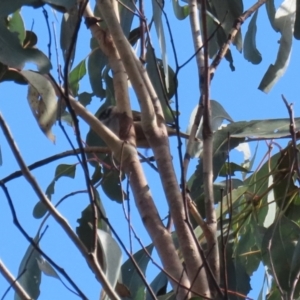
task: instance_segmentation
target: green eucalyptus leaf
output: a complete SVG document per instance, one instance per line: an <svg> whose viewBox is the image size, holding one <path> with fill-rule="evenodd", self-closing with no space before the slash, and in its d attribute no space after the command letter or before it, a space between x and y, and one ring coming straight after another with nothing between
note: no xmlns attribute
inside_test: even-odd
<svg viewBox="0 0 300 300"><path fill-rule="evenodd" d="M122 283L126 285L130 291L131 295L131 299L144 299L145 293L145 286L143 280L137 271L130 257L122 266L121 270L122 276ZM145 275L146 269L150 259L148 255L146 254L144 249L141 249L133 255L134 259L139 266L142 271ZM151 244L146 247L146 249L151 256L153 248L153 244Z"/></svg>
<svg viewBox="0 0 300 300"><path fill-rule="evenodd" d="M45 135L53 142L55 142L55 137L51 131L52 127L56 120L57 108L57 99L55 91L51 82L47 78L36 72L30 71L21 71L20 74L27 80L29 84L27 97L29 105L34 116L40 128Z"/></svg>
<svg viewBox="0 0 300 300"><path fill-rule="evenodd" d="M19 38L16 34L11 32L7 29L2 21L0 24L0 37L1 35L0 44L0 62L10 67L18 69L23 69L26 62L33 62L41 73L48 73L52 67L51 63L47 57L44 53L37 49L31 48L26 48L26 49L21 46Z"/></svg>
<svg viewBox="0 0 300 300"><path fill-rule="evenodd" d="M45 193L47 193L46 194L50 201L52 196L55 192L55 184L58 179L62 177L64 177L75 178L76 166L77 165L60 164L62 165L58 165L56 169L54 178L48 186ZM44 216L47 211L47 209L45 205L40 201L35 205L33 212L33 216L36 218L40 218Z"/></svg>
<svg viewBox="0 0 300 300"><path fill-rule="evenodd" d="M93 50L88 59L88 64L87 68L88 70L88 74L92 90L95 95L96 96L102 99L105 97L105 91L103 87L102 76L102 71L103 69L106 65L108 63L107 58L100 49L97 48Z"/></svg>
<svg viewBox="0 0 300 300"><path fill-rule="evenodd" d="M127 38L129 35L132 24L134 15L134 13L136 10L136 0L132 1L133 0L122 0L122 5L120 2L119 4L120 24L122 28L124 34Z"/></svg>
<svg viewBox="0 0 300 300"><path fill-rule="evenodd" d="M84 92L78 95L78 100L82 105L86 107L88 105L91 103L93 95L92 93Z"/></svg>
<svg viewBox="0 0 300 300"><path fill-rule="evenodd" d="M98 229L97 233L99 240L99 244L102 250L104 261L104 270L106 277L108 281L112 287L115 287L120 274L121 269L122 257L122 252L119 245L118 244L112 236L106 232L102 230Z"/></svg>
<svg viewBox="0 0 300 300"><path fill-rule="evenodd" d="M180 6L178 2L180 1L176 0L172 0L173 5L173 9L176 17L177 19L182 20L186 18L189 14L189 9L188 5Z"/></svg>
<svg viewBox="0 0 300 300"><path fill-rule="evenodd" d="M275 63L270 65L268 69L264 75L260 83L258 88L263 92L268 93L279 79L283 76L289 64L291 53L292 45L293 31L295 19L296 5L296 1L292 0L284 0L276 12L274 23L275 28L281 33L280 45L278 50L277 57Z"/></svg>
<svg viewBox="0 0 300 300"><path fill-rule="evenodd" d="M157 95L159 100L160 100L165 119L167 123L174 123L173 116L168 105L168 96L167 91L163 82L165 80L164 78L164 74L161 73L161 69L159 67L159 61L156 57L153 49L149 45L147 49L147 55L146 57L147 67L146 67L148 75L152 83Z"/></svg>
<svg viewBox="0 0 300 300"><path fill-rule="evenodd" d="M256 22L258 13L258 9L254 14L249 24L248 29L246 33L243 48L244 58L254 64L258 64L262 61L262 57L256 46L256 35L257 29Z"/></svg>
<svg viewBox="0 0 300 300"><path fill-rule="evenodd" d="M300 40L300 0L296 0L296 14L294 26L294 38L298 40Z"/></svg>
<svg viewBox="0 0 300 300"><path fill-rule="evenodd" d="M126 200L126 196L124 192L120 183L119 172L115 170L111 169L103 168L103 178L101 182L101 186L104 192L107 196L109 198L114 201L121 203L125 198Z"/></svg>
<svg viewBox="0 0 300 300"><path fill-rule="evenodd" d="M279 221L270 226L267 230L263 239L262 244L262 250L263 260L264 264L268 267L268 271L272 274L275 270L278 281L280 285L283 290L288 291L290 287L289 282L289 276L293 267L292 262L293 256L295 252L297 243L300 237L300 227L295 223L291 221L286 217L282 216ZM273 258L271 263L270 256Z"/></svg>
<svg viewBox="0 0 300 300"><path fill-rule="evenodd" d="M161 53L163 65L165 72L165 77L161 78L161 79L166 85L167 91L169 90L169 86L168 84L169 80L168 65L168 60L166 46L165 35L165 31L163 26L162 17L162 11L164 3L162 0L152 0L153 18L156 31L159 43L159 45Z"/></svg>
<svg viewBox="0 0 300 300"><path fill-rule="evenodd" d="M1 0L0 3L0 17L6 17L19 9L21 9L22 6L29 6L38 7L42 5L44 5L43 4L42 0L13 0L15 1L7 0Z"/></svg>
<svg viewBox="0 0 300 300"><path fill-rule="evenodd" d="M156 296L163 295L167 294L166 293L168 281L168 279L165 273L164 272L160 272L154 279L150 285L152 289ZM146 300L152 300L152 296L147 289L146 294Z"/></svg>
<svg viewBox="0 0 300 300"><path fill-rule="evenodd" d="M86 74L86 62L84 58L82 61L78 63L78 64L69 74L69 83L70 89L71 89L74 96L76 96L78 95L79 87L79 82Z"/></svg>
<svg viewBox="0 0 300 300"><path fill-rule="evenodd" d="M27 249L19 267L18 274L18 281L32 299L38 299L40 293L41 275L41 271L36 260L40 258L40 255L30 243ZM16 292L13 300L21 300L21 298ZM39 236L34 237L34 241L38 246Z"/></svg>
<svg viewBox="0 0 300 300"><path fill-rule="evenodd" d="M75 54L76 44L74 46L70 55L69 53L70 47L71 45L78 21L78 18L79 14L77 5L73 6L68 12L64 13L62 17L61 25L60 44L63 55L64 60L66 63L66 59L70 56L70 63L69 67L71 68L71 67L73 63Z"/></svg>
<svg viewBox="0 0 300 300"><path fill-rule="evenodd" d="M20 13L20 10L17 10L17 11L13 13L11 17L8 18L8 29L12 32L17 34L21 45L22 45L26 35L25 27L24 22Z"/></svg>
<svg viewBox="0 0 300 300"><path fill-rule="evenodd" d="M94 231L92 227L94 223L94 215L93 210L90 203L81 213L81 218L77 219L77 223L79 224L76 228L76 232L78 236L90 253L93 251L94 243ZM99 195L98 191L94 188L93 192L96 198L96 202L101 211L101 215L99 215L97 229L100 229L110 234L110 230L106 222L103 218L106 218L106 213ZM104 256L102 248L101 249L100 244L97 248L97 259L103 269L104 266Z"/></svg>

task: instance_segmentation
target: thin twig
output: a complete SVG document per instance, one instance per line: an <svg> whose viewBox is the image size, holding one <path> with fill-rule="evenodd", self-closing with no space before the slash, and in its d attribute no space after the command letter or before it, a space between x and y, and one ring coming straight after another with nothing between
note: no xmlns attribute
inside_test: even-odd
<svg viewBox="0 0 300 300"><path fill-rule="evenodd" d="M27 166L30 171L50 163L63 158L76 155L80 153L80 149L75 149L75 151L71 150L56 154L36 162L28 166ZM108 148L104 147L87 147L85 148L84 149L85 153L109 153L111 152ZM12 180L22 176L23 174L22 170L20 170L14 172L0 180L4 183L6 183Z"/></svg>

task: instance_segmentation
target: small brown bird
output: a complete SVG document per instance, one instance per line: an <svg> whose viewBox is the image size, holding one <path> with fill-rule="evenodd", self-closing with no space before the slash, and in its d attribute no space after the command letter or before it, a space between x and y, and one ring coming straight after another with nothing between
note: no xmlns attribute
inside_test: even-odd
<svg viewBox="0 0 300 300"><path fill-rule="evenodd" d="M110 106L100 113L99 118L100 121L117 135L119 136L119 132L120 128L119 124L120 114L117 110L117 106ZM137 147L142 148L150 148L149 144L142 128L141 119L141 113L136 111L132 111L133 115L133 121L135 129L136 137L136 141ZM175 136L177 135L176 130L175 128L168 124L167 125L168 136ZM187 140L190 136L184 133L180 132L179 135Z"/></svg>

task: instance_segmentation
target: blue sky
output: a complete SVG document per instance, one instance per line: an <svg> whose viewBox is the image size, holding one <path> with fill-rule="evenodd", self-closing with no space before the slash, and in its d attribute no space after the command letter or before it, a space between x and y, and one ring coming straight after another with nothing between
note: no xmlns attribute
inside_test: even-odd
<svg viewBox="0 0 300 300"><path fill-rule="evenodd" d="M262 64L255 66L244 60L241 54L232 48L236 72L231 72L227 62L223 60L217 71L211 85L211 99L219 101L235 121L245 120L289 117L280 95L284 94L288 101L294 103L295 116L299 116L300 111L298 98L300 85L298 81L299 59L299 44L295 41L290 65L285 75L272 90L269 94L265 94L257 89L261 79L270 64L275 62L280 35L273 31L266 17L265 9L263 6L259 12L258 23L257 46L263 57ZM53 130L57 140L54 146L39 129L32 115L26 99L27 87L4 82L0 87L0 109L11 130L25 161L29 164L70 148L58 125ZM61 265L90 299L98 299L100 287L80 254L57 224L50 218L47 223L49 227L41 243L43 249L57 264ZM20 262L27 248L28 243L12 222L12 217L5 197L1 193L0 248L0 257L13 274L17 274ZM38 200L25 179L19 178L7 184L16 207L19 220L29 234L34 237L41 221L32 218L32 210ZM189 116L199 98L198 81L195 61L193 61L179 72L179 82L180 124L183 131L187 127ZM181 21L175 19L172 12L171 2L166 1L166 9L172 28L180 64L189 58L193 51L188 19ZM22 12L27 28L30 29L34 19L33 30L39 35L38 47L47 53L48 38L45 21L41 9L37 10L26 8ZM120 236L128 243L127 225L123 216L122 206L107 199L99 189L108 217ZM88 205L88 196L80 194L68 200L60 206L61 213L67 218L74 230L81 212ZM43 275L40 299L77 299L74 295L69 293L58 280ZM78 166L75 179L63 178L57 182L52 202L56 202L64 195L74 190L85 189L85 182L81 171ZM32 172L44 191L53 179L56 166L61 163L75 164L75 158L66 158ZM158 178L153 171L145 167L147 178L162 217L166 216L168 211ZM0 142L3 164L0 168L0 177L2 178L19 169L0 130ZM74 66L89 54L90 33L82 24ZM145 245L149 245L150 241L142 226L131 196L132 219L134 227ZM262 284L262 271L253 281L253 291L251 295L255 300ZM60 12L55 16L48 8L51 27L53 21L58 32L59 30ZM87 77L80 83L80 91L92 92ZM96 97L88 108L95 113L101 103ZM238 163L242 162L242 154L232 152L231 160ZM172 147L176 169L179 170L176 149L176 144L174 140ZM0 297L8 285L4 279L0 276ZM80 126L83 138L85 138L88 128L80 119ZM53 67L52 74L56 75L56 65L55 50L52 46ZM68 133L75 144L75 137L72 128L64 125ZM263 141L259 148L259 155L263 155L265 150ZM155 267L150 267L149 278L153 279ZM196 159L190 166L190 174L195 169ZM173 56L169 54L169 64L174 67ZM134 241L134 251L139 250L138 242ZM152 38L157 45L156 34L152 30ZM244 1L245 8L251 5L250 1ZM247 21L243 26L243 34L248 26ZM6 299L13 299L12 290ZM168 41L167 48L171 49ZM26 68L33 68L29 64Z"/></svg>

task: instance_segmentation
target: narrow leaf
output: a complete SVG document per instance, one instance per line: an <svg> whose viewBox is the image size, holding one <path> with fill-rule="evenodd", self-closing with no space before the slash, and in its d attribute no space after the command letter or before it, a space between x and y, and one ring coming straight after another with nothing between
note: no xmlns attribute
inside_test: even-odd
<svg viewBox="0 0 300 300"><path fill-rule="evenodd" d="M176 17L177 19L182 20L186 18L189 14L189 9L188 5L181 6L179 5L178 0L172 0L173 5L173 9Z"/></svg>
<svg viewBox="0 0 300 300"><path fill-rule="evenodd" d="M129 289L131 293L131 299L144 299L144 294L145 286L143 281L132 262L129 258L122 266L121 270L122 272L122 281ZM148 263L150 259L146 254L144 249L141 249L133 255L135 260L139 266L142 272L145 274ZM147 251L151 255L153 248L153 244L150 244L150 245L146 247Z"/></svg>
<svg viewBox="0 0 300 300"><path fill-rule="evenodd" d="M12 32L17 34L21 45L22 45L26 35L24 22L20 13L20 10L19 10L15 12L14 12L12 16L8 18L8 29Z"/></svg>
<svg viewBox="0 0 300 300"><path fill-rule="evenodd" d="M168 91L169 87L168 82L169 82L168 65L168 61L167 54L165 37L163 25L162 21L162 17L163 1L161 0L152 0L153 13L153 17L156 31L158 37L160 49L161 51L162 59L165 72L165 78L161 79L164 80L166 85Z"/></svg>
<svg viewBox="0 0 300 300"><path fill-rule="evenodd" d="M79 82L86 74L86 62L84 58L81 62L79 62L77 66L70 72L69 77L69 81L70 87L72 91L74 96L77 96L78 94L79 86Z"/></svg>
<svg viewBox="0 0 300 300"><path fill-rule="evenodd" d="M63 55L64 60L64 62L69 55L70 57L70 68L72 66L75 54L76 45L75 44L71 54L69 54L70 46L72 42L73 35L77 25L78 19L78 8L76 4L75 6L68 10L68 12L64 13L62 17L61 28L60 40L60 44Z"/></svg>
<svg viewBox="0 0 300 300"><path fill-rule="evenodd" d="M258 64L262 61L262 57L256 46L256 35L257 29L256 22L258 13L258 9L254 14L249 24L248 29L246 33L243 47L244 57L246 59L252 63L254 64Z"/></svg>
<svg viewBox="0 0 300 300"><path fill-rule="evenodd" d="M21 71L20 74L24 76L29 83L28 96L27 96L29 104L33 114L37 121L41 129L48 138L53 142L55 141L55 137L52 133L51 129L56 120L57 106L56 94L52 85L49 80L40 74L32 71Z"/></svg>
<svg viewBox="0 0 300 300"><path fill-rule="evenodd" d="M19 282L29 295L34 299L38 299L40 293L40 289L39 289L41 281L41 271L38 266L37 259L39 259L40 255L30 243L27 249L25 254L21 262L18 273ZM13 300L22 300L16 292ZM37 235L34 239L35 242L38 243L39 238Z"/></svg>
<svg viewBox="0 0 300 300"><path fill-rule="evenodd" d="M280 31L281 35L280 43L275 64L271 64L268 69L260 83L259 88L262 92L268 93L279 79L279 78L283 76L288 66L290 60L292 44L293 33L295 18L296 4L296 0L285 0L280 6L276 13L275 17L274 26Z"/></svg>
<svg viewBox="0 0 300 300"><path fill-rule="evenodd" d="M121 271L122 254L121 250L117 242L113 239L111 235L106 232L99 229L97 231L98 237L100 241L100 245L102 249L104 257L104 268L106 276L109 282L112 287L115 287Z"/></svg>
<svg viewBox="0 0 300 300"><path fill-rule="evenodd" d="M38 259L37 257L37 262L40 269L45 275L59 279L60 279L59 275L57 273L54 269L49 263L49 262L44 259L43 257L39 257Z"/></svg>

